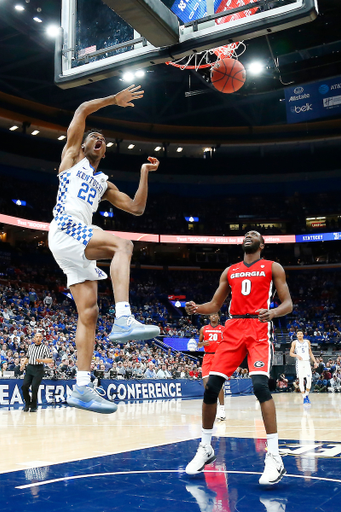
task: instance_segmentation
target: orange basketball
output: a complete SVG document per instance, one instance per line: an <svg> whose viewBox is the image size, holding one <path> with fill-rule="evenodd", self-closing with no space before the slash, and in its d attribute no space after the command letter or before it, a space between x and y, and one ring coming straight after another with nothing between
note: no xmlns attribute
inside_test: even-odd
<svg viewBox="0 0 341 512"><path fill-rule="evenodd" d="M244 85L246 78L246 72L244 67L238 60L231 58L226 58L222 60L218 60L211 70L211 81L214 87L219 91L223 93L232 93L237 91Z"/></svg>

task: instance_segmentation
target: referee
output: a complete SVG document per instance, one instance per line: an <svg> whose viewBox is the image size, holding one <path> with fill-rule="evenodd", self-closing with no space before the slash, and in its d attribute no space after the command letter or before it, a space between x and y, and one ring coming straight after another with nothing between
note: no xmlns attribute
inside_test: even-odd
<svg viewBox="0 0 341 512"><path fill-rule="evenodd" d="M46 346L42 344L43 338L42 332L36 332L33 342L28 349L28 362L22 388L25 403L24 412L31 410L31 412L37 412L37 396L40 384L44 374L44 363L54 362L50 355L49 350ZM32 399L30 399L29 389L32 384Z"/></svg>

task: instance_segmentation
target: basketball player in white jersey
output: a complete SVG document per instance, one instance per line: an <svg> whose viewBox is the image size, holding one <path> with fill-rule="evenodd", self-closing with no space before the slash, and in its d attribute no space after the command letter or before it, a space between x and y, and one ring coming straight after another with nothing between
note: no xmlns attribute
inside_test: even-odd
<svg viewBox="0 0 341 512"><path fill-rule="evenodd" d="M298 339L292 342L290 352L290 356L296 358L296 371L299 382L300 390L303 396L303 404L310 404L309 393L311 388L312 374L310 362L310 358L314 363L314 368L317 368L318 365L312 352L310 342L308 339L304 339L303 331L299 330L296 334ZM304 383L304 378L306 378L306 390Z"/></svg>
<svg viewBox="0 0 341 512"><path fill-rule="evenodd" d="M106 106L115 105L122 107L134 107L133 101L143 97L143 92L140 87L132 85L118 94L86 102L80 105L76 111L67 132L67 141L62 153L61 163L59 169L59 187L56 206L53 211L54 219L51 224L49 234L49 246L57 262L67 277L67 285L70 289L77 307L78 319L76 335L77 357L77 383L73 392L67 401L70 406L108 414L116 411L117 406L99 396L90 386L90 366L93 354L98 313L97 298L97 281L108 276L96 266L96 259L111 259L110 272L114 291L116 319L109 337L112 341L145 340L156 336L161 332L157 326L145 325L135 320L131 313L129 302L130 263L133 247L132 242L110 234L97 227L92 225L92 216L101 201L106 200L118 208L134 215L142 215L146 206L149 172L156 171L159 165L157 158L148 157L149 163L142 165L138 189L133 199L118 190L116 186L108 181L108 176L97 170L106 150L106 141L102 134L96 131L91 131L84 136L87 116Z"/></svg>

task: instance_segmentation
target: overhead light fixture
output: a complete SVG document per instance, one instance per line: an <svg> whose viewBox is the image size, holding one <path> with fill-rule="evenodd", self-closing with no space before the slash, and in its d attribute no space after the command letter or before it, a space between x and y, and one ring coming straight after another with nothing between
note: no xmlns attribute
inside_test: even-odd
<svg viewBox="0 0 341 512"><path fill-rule="evenodd" d="M135 72L135 77L140 78L144 77L145 75L145 71L143 70L139 70Z"/></svg>
<svg viewBox="0 0 341 512"><path fill-rule="evenodd" d="M14 125L8 129L11 131L14 131L18 129L18 126Z"/></svg>
<svg viewBox="0 0 341 512"><path fill-rule="evenodd" d="M106 148L109 148L113 146L115 144L112 142L108 142L106 146L108 147Z"/></svg>
<svg viewBox="0 0 341 512"><path fill-rule="evenodd" d="M19 11L20 12L24 11L25 9L25 7L19 4L18 4L16 5L15 6L15 10Z"/></svg>
<svg viewBox="0 0 341 512"><path fill-rule="evenodd" d="M42 20L38 17L33 17L33 20L37 22L38 23L42 23Z"/></svg>
<svg viewBox="0 0 341 512"><path fill-rule="evenodd" d="M251 63L250 63L247 68L248 72L253 75L258 75L262 73L264 69L264 65L260 62L259 61L255 61Z"/></svg>
<svg viewBox="0 0 341 512"><path fill-rule="evenodd" d="M67 137L64 135L62 135L58 137L58 140L62 141L63 140Z"/></svg>
<svg viewBox="0 0 341 512"><path fill-rule="evenodd" d="M18 199L12 199L12 202L18 206L26 206L27 202L26 204L26 201Z"/></svg>
<svg viewBox="0 0 341 512"><path fill-rule="evenodd" d="M212 148L210 147L206 147L206 149L205 147L203 151L206 152L212 151Z"/></svg>
<svg viewBox="0 0 341 512"><path fill-rule="evenodd" d="M123 80L128 82L130 81L134 81L134 74L131 72L125 72L123 75Z"/></svg>
<svg viewBox="0 0 341 512"><path fill-rule="evenodd" d="M181 151L182 153L183 149L182 147L178 147L176 151L180 153Z"/></svg>
<svg viewBox="0 0 341 512"><path fill-rule="evenodd" d="M129 150L131 150L136 146L133 144L129 144L128 147Z"/></svg>
<svg viewBox="0 0 341 512"><path fill-rule="evenodd" d="M156 146L158 147L155 147L154 151L159 151L163 148L160 146Z"/></svg>
<svg viewBox="0 0 341 512"><path fill-rule="evenodd" d="M57 36L59 32L59 27L56 25L49 25L46 29L46 33L48 36L53 38Z"/></svg>
<svg viewBox="0 0 341 512"><path fill-rule="evenodd" d="M40 131L39 130L35 130L30 134L34 136L40 133Z"/></svg>

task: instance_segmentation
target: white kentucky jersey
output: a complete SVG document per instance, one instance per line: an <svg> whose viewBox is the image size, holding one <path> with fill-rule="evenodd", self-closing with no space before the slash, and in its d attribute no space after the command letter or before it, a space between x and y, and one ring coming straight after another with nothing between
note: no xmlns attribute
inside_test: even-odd
<svg viewBox="0 0 341 512"><path fill-rule="evenodd" d="M304 339L302 343L297 340L296 339L295 353L300 356L301 356L303 361L308 361L310 360L309 345L308 341Z"/></svg>
<svg viewBox="0 0 341 512"><path fill-rule="evenodd" d="M53 214L59 228L66 231L68 226L72 218L77 220L89 226L92 224L92 214L97 211L99 203L107 189L107 184L108 176L101 172L95 172L88 159L86 157L71 168L62 172L58 175L60 184L58 190L56 207L54 207Z"/></svg>

